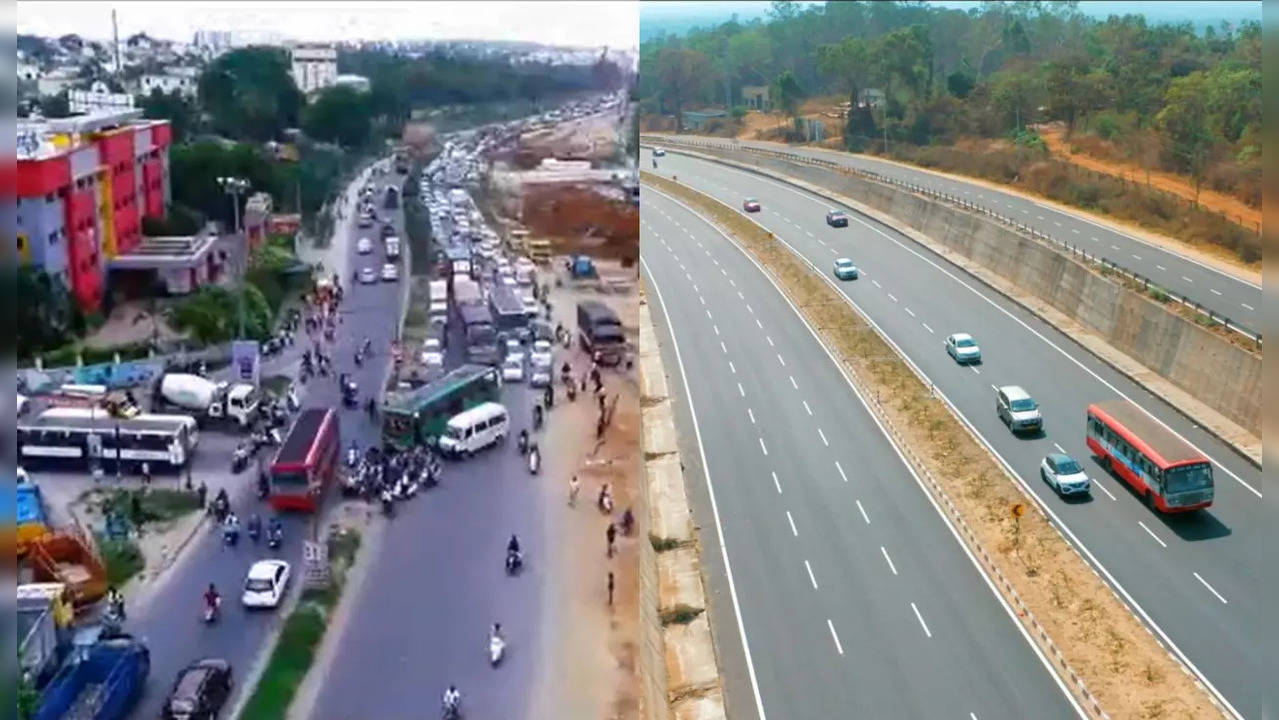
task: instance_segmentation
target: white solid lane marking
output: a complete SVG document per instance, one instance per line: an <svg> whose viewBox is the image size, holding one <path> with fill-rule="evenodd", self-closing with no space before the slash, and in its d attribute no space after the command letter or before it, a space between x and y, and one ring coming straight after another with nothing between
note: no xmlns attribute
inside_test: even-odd
<svg viewBox="0 0 1279 720"><path fill-rule="evenodd" d="M846 484L849 481L842 466L839 461L835 461L835 465L843 480Z"/></svg>
<svg viewBox="0 0 1279 720"><path fill-rule="evenodd" d="M793 536L797 537L798 535L796 525L793 519L791 512L787 509L786 514L790 527L792 530Z"/></svg>
<svg viewBox="0 0 1279 720"><path fill-rule="evenodd" d="M779 363L783 366L787 365L786 364L783 358L780 354L777 354L777 359L778 357Z"/></svg>
<svg viewBox="0 0 1279 720"><path fill-rule="evenodd" d="M1159 538L1143 521L1139 520L1138 523L1155 541L1159 543L1162 547L1167 548L1166 543Z"/></svg>
<svg viewBox="0 0 1279 720"><path fill-rule="evenodd" d="M925 323L921 323L924 328L931 334L933 334L934 330L929 326Z"/></svg>
<svg viewBox="0 0 1279 720"><path fill-rule="evenodd" d="M739 382L738 381L737 386L741 397L745 397L744 389L741 383Z"/></svg>
<svg viewBox="0 0 1279 720"><path fill-rule="evenodd" d="M884 546L881 546L881 552L894 576L899 575L891 559Z"/></svg>
<svg viewBox="0 0 1279 720"><path fill-rule="evenodd" d="M866 524L870 524L869 518L864 508L859 500L854 500Z"/></svg>
<svg viewBox="0 0 1279 720"><path fill-rule="evenodd" d="M829 618L827 622L831 634L836 648L841 657L844 653L844 652L838 636L832 622Z"/></svg>
<svg viewBox="0 0 1279 720"><path fill-rule="evenodd" d="M759 439L759 443L761 447L762 452L766 457L768 454L767 449L761 436Z"/></svg>
<svg viewBox="0 0 1279 720"><path fill-rule="evenodd" d="M805 409L810 417L813 414L806 400L803 400L802 402Z"/></svg>
<svg viewBox="0 0 1279 720"><path fill-rule="evenodd" d="M756 421L752 411L751 408L748 408L748 415L751 423L755 425Z"/></svg>
<svg viewBox="0 0 1279 720"><path fill-rule="evenodd" d="M810 579L810 582L815 590L819 589L811 566L808 560L805 560L804 563Z"/></svg>
<svg viewBox="0 0 1279 720"><path fill-rule="evenodd" d="M1061 445L1054 442L1054 446L1060 453L1064 454L1067 452L1062 447Z"/></svg>
<svg viewBox="0 0 1279 720"><path fill-rule="evenodd" d="M772 471L771 475L778 493L780 496L782 493L782 489L780 485L779 479L775 471Z"/></svg>
<svg viewBox="0 0 1279 720"><path fill-rule="evenodd" d="M794 376L788 376L792 385L794 389L798 390L798 386L796 382L793 377Z"/></svg>
<svg viewBox="0 0 1279 720"><path fill-rule="evenodd" d="M931 633L920 612L915 603L911 601L911 606L927 637L930 638L932 637Z"/></svg>
<svg viewBox="0 0 1279 720"><path fill-rule="evenodd" d="M1194 576L1211 592L1224 604L1228 604L1228 601L1205 580L1197 572L1193 572Z"/></svg>
<svg viewBox="0 0 1279 720"><path fill-rule="evenodd" d="M905 312L913 318L916 317L914 312L909 309L910 308L905 308Z"/></svg>
<svg viewBox="0 0 1279 720"><path fill-rule="evenodd" d="M818 428L818 432L821 439L825 446L829 447L829 443L821 428Z"/></svg>
<svg viewBox="0 0 1279 720"><path fill-rule="evenodd" d="M1222 294L1221 292L1215 289L1210 288L1210 292L1211 292L1216 295L1221 296Z"/></svg>
<svg viewBox="0 0 1279 720"><path fill-rule="evenodd" d="M1256 309L1252 306L1246 303L1241 303L1242 307L1250 311L1252 311Z"/></svg>

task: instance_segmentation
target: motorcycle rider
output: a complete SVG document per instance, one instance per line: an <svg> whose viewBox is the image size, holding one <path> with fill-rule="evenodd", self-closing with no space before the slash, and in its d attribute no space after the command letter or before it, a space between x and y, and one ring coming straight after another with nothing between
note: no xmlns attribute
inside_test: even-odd
<svg viewBox="0 0 1279 720"><path fill-rule="evenodd" d="M282 523L278 517L272 517L269 522L268 527L268 540L279 543L282 538Z"/></svg>
<svg viewBox="0 0 1279 720"><path fill-rule="evenodd" d="M522 454L526 452L528 448L529 436L527 429L521 429L518 438L518 444L519 452Z"/></svg>
<svg viewBox="0 0 1279 720"><path fill-rule="evenodd" d="M519 541L516 535L512 534L507 546L507 554L516 556L520 555L521 550Z"/></svg>
<svg viewBox="0 0 1279 720"><path fill-rule="evenodd" d="M233 512L229 512L224 522L224 534L234 538L238 539L239 527L239 521L237 516Z"/></svg>
<svg viewBox="0 0 1279 720"><path fill-rule="evenodd" d="M125 619L124 599L119 590L113 586L108 588L106 595L106 600L108 612L112 613L118 617L121 621Z"/></svg>
<svg viewBox="0 0 1279 720"><path fill-rule="evenodd" d="M252 540L257 541L261 534L261 519L256 513L251 515L247 523L247 532Z"/></svg>
<svg viewBox="0 0 1279 720"><path fill-rule="evenodd" d="M269 493L269 479L265 469L264 469L259 472L257 480L257 491L259 499L265 499Z"/></svg>
<svg viewBox="0 0 1279 720"><path fill-rule="evenodd" d="M210 583L203 596L206 608L211 613L216 613L220 602L220 597L214 583Z"/></svg>
<svg viewBox="0 0 1279 720"><path fill-rule="evenodd" d="M460 705L461 697L460 693L452 683L445 692L443 696L443 705L446 710L456 711Z"/></svg>

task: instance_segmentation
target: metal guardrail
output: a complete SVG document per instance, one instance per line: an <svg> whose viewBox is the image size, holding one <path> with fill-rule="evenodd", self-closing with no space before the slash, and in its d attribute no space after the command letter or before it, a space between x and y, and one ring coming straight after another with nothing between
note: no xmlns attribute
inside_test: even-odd
<svg viewBox="0 0 1279 720"><path fill-rule="evenodd" d="M845 174L857 175L872 181L899 187L920 195L989 217L1029 238L1070 255L1106 272L1115 272L1141 285L1144 291L1163 296L1193 310L1212 324L1218 324L1254 342L1259 351L1262 347L1262 335L1222 314L1214 311L1195 300L1159 285L1146 276L1066 241L1060 239L971 201L872 171L794 153L782 152L733 143L717 143L673 138L662 136L659 140L664 144L703 148L707 149L740 151L833 170Z"/></svg>

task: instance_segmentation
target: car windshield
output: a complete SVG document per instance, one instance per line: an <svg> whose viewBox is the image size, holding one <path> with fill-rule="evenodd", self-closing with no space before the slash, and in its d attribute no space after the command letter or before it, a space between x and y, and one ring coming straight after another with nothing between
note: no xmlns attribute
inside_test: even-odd
<svg viewBox="0 0 1279 720"><path fill-rule="evenodd" d="M962 348L975 347L976 343L972 339L968 338L960 338L955 341L956 346Z"/></svg>
<svg viewBox="0 0 1279 720"><path fill-rule="evenodd" d="M1058 473L1065 475L1078 474L1083 472L1081 467L1075 460L1068 458L1062 460L1058 460L1056 464Z"/></svg>
<svg viewBox="0 0 1279 720"><path fill-rule="evenodd" d="M1178 467L1167 470L1165 474L1165 493L1169 494L1209 488L1213 486L1212 470L1210 464L1206 463L1197 464Z"/></svg>
<svg viewBox="0 0 1279 720"><path fill-rule="evenodd" d="M265 578L249 578L246 583L246 590L252 592L266 592L272 590L272 584L270 580Z"/></svg>
<svg viewBox="0 0 1279 720"><path fill-rule="evenodd" d="M1011 400L1011 410L1019 412L1032 411L1037 409L1037 404L1033 399L1027 398Z"/></svg>
<svg viewBox="0 0 1279 720"><path fill-rule="evenodd" d="M837 265L842 268L847 268L853 266L852 260L842 259L837 261Z"/></svg>
<svg viewBox="0 0 1279 720"><path fill-rule="evenodd" d="M448 426L445 431L445 436L455 440L461 440L463 437L463 429L456 426Z"/></svg>

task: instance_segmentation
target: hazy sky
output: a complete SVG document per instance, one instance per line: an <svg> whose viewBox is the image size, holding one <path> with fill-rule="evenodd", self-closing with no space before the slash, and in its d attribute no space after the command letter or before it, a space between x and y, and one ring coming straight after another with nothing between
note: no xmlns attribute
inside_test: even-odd
<svg viewBox="0 0 1279 720"><path fill-rule="evenodd" d="M556 2L398 2L383 0L363 0L340 2L259 0L255 2L192 0L174 2L118 1L76 1L50 2L24 1L17 2L17 32L53 37L72 32L94 40L111 38L111 10L116 9L121 39L141 31L158 38L190 42L195 30L273 31L290 40L331 40L468 39L529 41L555 45L633 47L638 45L638 3L624 0Z"/></svg>

